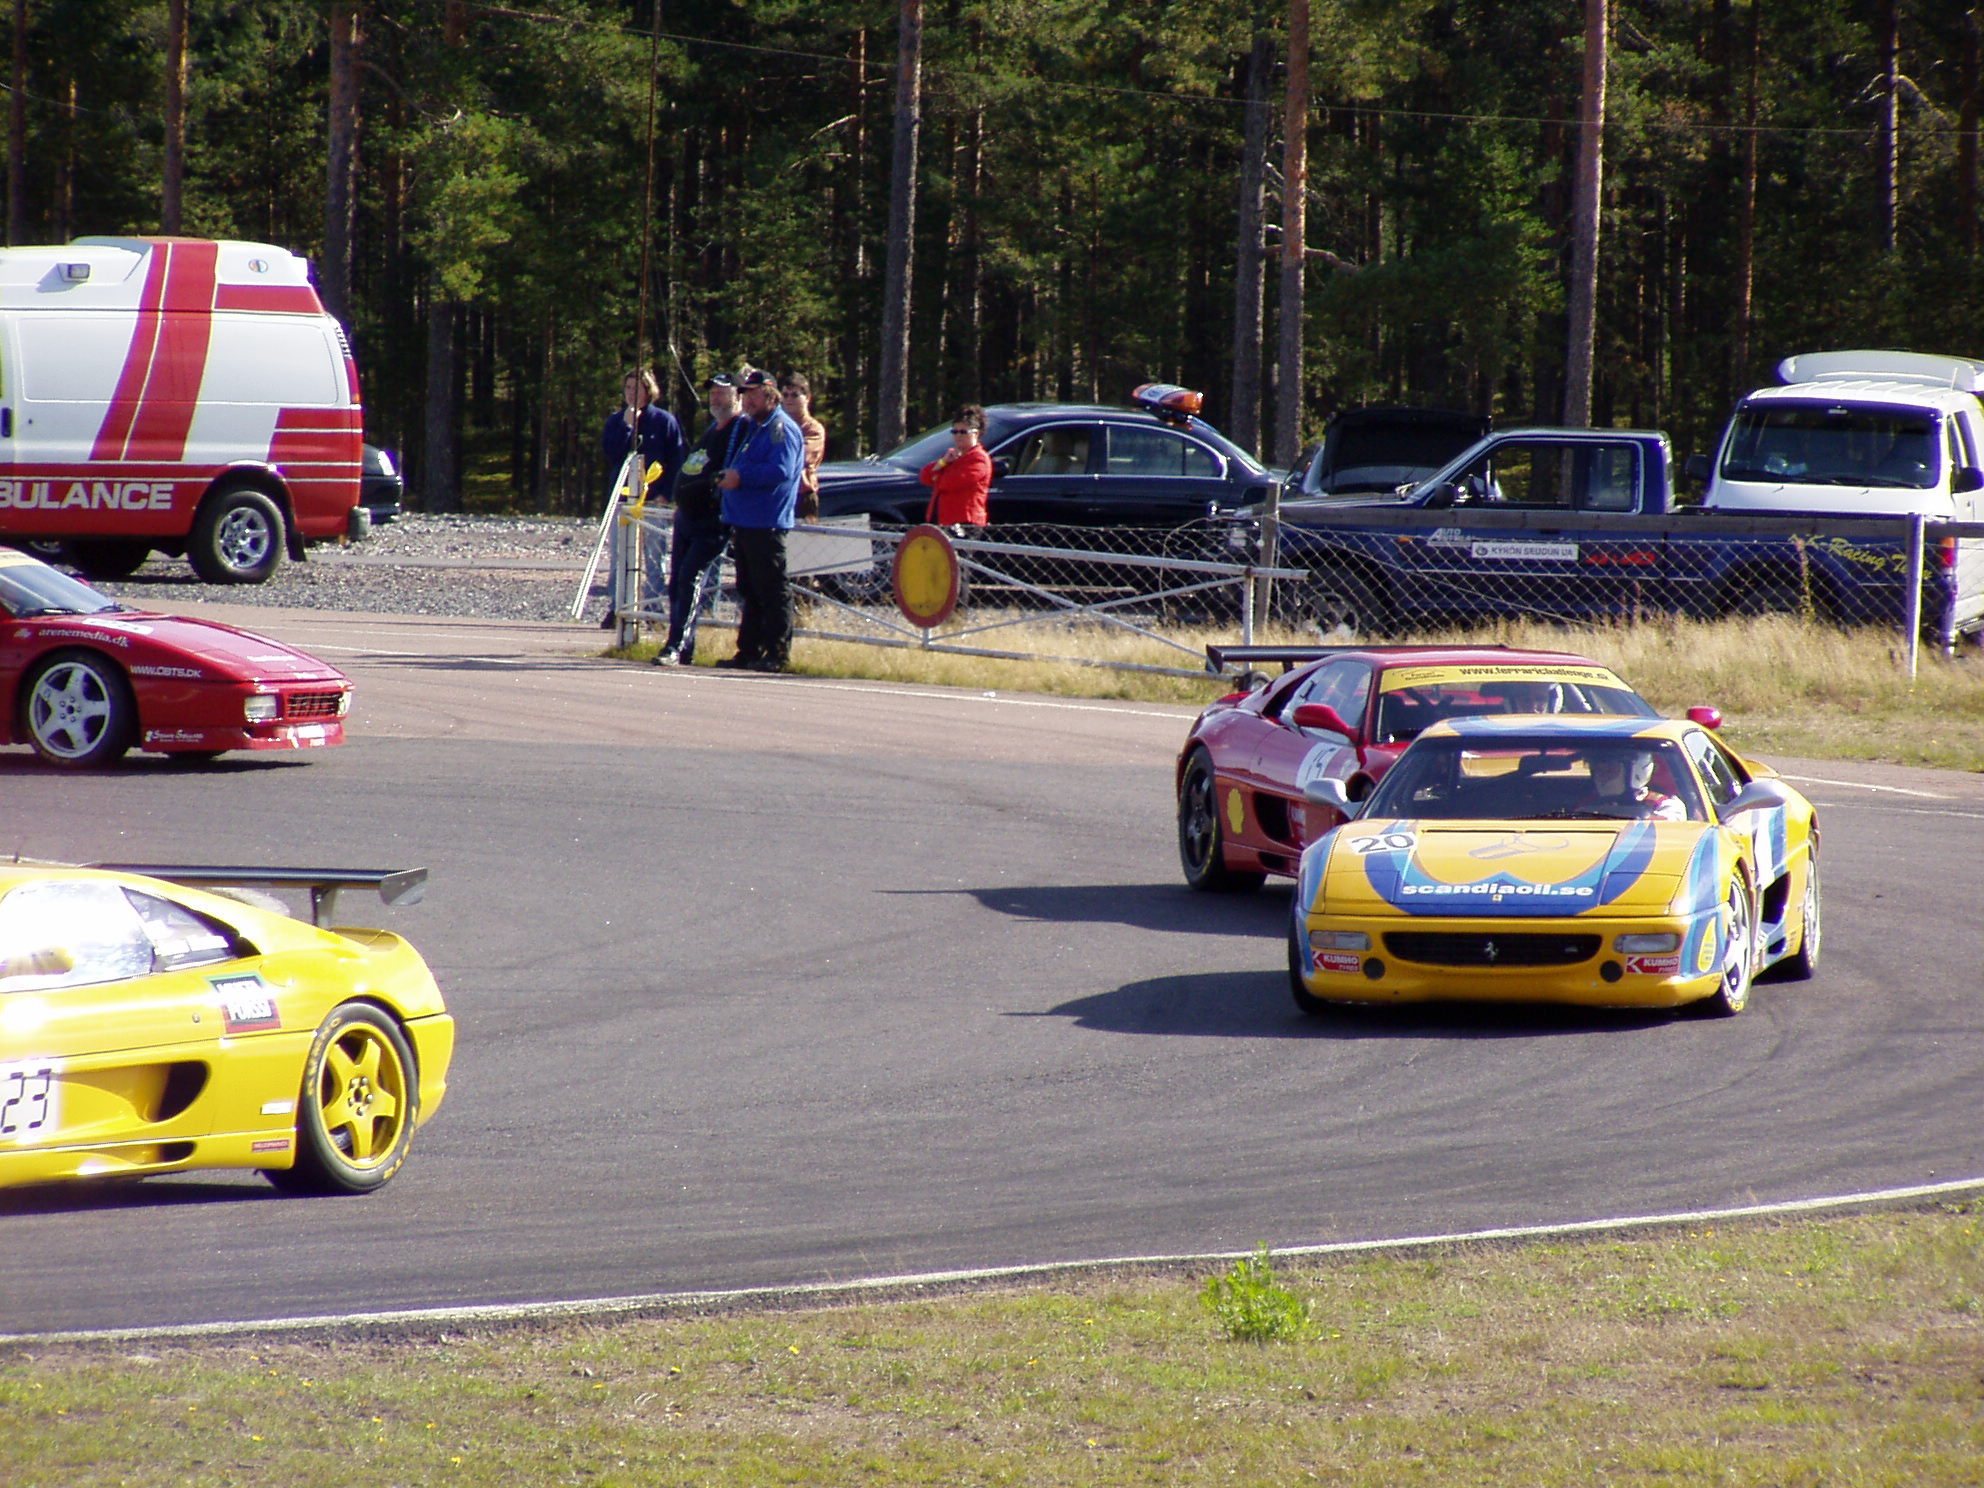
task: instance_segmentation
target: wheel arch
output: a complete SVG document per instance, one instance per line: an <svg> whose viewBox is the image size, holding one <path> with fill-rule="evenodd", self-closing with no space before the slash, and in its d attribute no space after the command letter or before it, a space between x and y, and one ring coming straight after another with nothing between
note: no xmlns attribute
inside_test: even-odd
<svg viewBox="0 0 1984 1488"><path fill-rule="evenodd" d="M287 556L296 562L305 559L305 545L296 520L293 498L288 482L277 469L266 464L253 462L240 462L224 469L209 483L195 507L191 525L197 525L201 515L210 503L229 492L243 489L259 491L275 504L283 525L284 548Z"/></svg>

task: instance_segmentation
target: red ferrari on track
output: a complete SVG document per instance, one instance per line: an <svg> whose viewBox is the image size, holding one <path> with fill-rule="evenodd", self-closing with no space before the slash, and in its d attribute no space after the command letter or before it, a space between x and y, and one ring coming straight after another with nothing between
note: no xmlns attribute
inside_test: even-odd
<svg viewBox="0 0 1984 1488"><path fill-rule="evenodd" d="M30 555L0 546L0 743L30 743L52 765L83 767L113 762L131 748L209 758L228 751L312 748L340 744L351 684L338 669L278 642L221 623L133 611Z"/></svg>
<svg viewBox="0 0 1984 1488"><path fill-rule="evenodd" d="M1360 802L1421 729L1442 718L1502 713L1658 716L1656 710L1606 667L1576 655L1495 647L1414 646L1209 648L1213 665L1281 662L1286 673L1262 687L1217 699L1195 720L1177 764L1178 840L1186 880L1194 889L1220 891L1256 889L1268 873L1294 875L1303 849L1343 820L1341 812L1305 800L1304 786L1324 776L1341 781L1351 801ZM1688 717L1709 728L1720 724L1716 709L1695 708Z"/></svg>

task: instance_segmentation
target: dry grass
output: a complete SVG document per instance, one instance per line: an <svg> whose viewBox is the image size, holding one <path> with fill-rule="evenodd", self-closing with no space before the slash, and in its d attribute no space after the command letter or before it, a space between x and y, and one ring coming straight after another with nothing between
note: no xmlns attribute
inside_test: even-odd
<svg viewBox="0 0 1984 1488"><path fill-rule="evenodd" d="M1569 628L1523 621L1423 634L1413 640L1506 644L1578 652L1611 665L1659 708L1676 714L1697 703L1713 703L1727 716L1726 734L1737 747L1761 754L1863 759L1984 771L1984 654L1967 643L1954 661L1925 650L1911 682L1899 638L1878 630L1843 631L1779 616L1714 621L1659 620L1630 626ZM794 650L795 669L814 675L869 678L986 690L1201 704L1225 689L1216 681L1051 661L980 658L801 638ZM1004 629L966 638L961 644L1161 668L1190 667L1208 642L1234 642L1231 631L1166 629L1183 650L1093 622ZM713 629L706 633L700 660L705 664L730 651L729 636ZM1264 631L1256 638L1264 644L1295 644L1305 639L1293 633ZM844 621L823 613L813 620L818 628L844 628ZM651 644L625 654L652 655Z"/></svg>
<svg viewBox="0 0 1984 1488"><path fill-rule="evenodd" d="M1984 1483L1984 1243L1974 1208L1527 1245L1276 1264L1281 1280L1308 1303L1313 1321L1290 1343L1231 1342L1198 1297L1204 1275L1116 1275L1043 1288L803 1310L592 1323L387 1340L64 1346L0 1356L0 1479L14 1485L299 1483L338 1480L408 1484L912 1484L1421 1483L1486 1488L1592 1484L1903 1485Z"/></svg>

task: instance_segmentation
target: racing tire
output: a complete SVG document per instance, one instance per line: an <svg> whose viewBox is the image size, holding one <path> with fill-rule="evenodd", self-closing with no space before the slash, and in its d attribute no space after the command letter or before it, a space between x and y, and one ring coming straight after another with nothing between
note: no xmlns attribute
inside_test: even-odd
<svg viewBox="0 0 1984 1488"><path fill-rule="evenodd" d="M1183 874L1189 887L1200 892L1249 892L1259 889L1265 880L1265 873L1234 870L1225 859L1225 834L1219 811L1216 772L1209 752L1202 746L1195 748L1187 761L1180 788L1178 807L1178 843Z"/></svg>
<svg viewBox="0 0 1984 1488"><path fill-rule="evenodd" d="M1299 624L1324 638L1339 634L1364 635L1381 631L1383 623L1377 599L1369 585L1358 575L1346 569L1328 568L1313 571L1308 579L1296 586Z"/></svg>
<svg viewBox="0 0 1984 1488"><path fill-rule="evenodd" d="M1819 967L1822 945L1822 918L1820 896L1821 892L1817 844L1815 840L1810 849L1805 893L1801 911L1801 935L1798 949L1773 968L1778 978L1788 981L1808 980L1815 976Z"/></svg>
<svg viewBox="0 0 1984 1488"><path fill-rule="evenodd" d="M22 687L20 707L22 730L42 760L59 767L86 768L109 764L122 757L137 739L137 706L123 673L113 662L87 651L63 651L50 656L34 669Z"/></svg>
<svg viewBox="0 0 1984 1488"><path fill-rule="evenodd" d="M1747 881L1739 876L1731 882L1724 908L1727 919L1727 934L1719 985L1703 1005L1705 1013L1717 1017L1732 1017L1742 1013L1747 1006L1753 981L1757 949L1755 903Z"/></svg>
<svg viewBox="0 0 1984 1488"><path fill-rule="evenodd" d="M104 539L71 539L60 543L60 557L87 578L107 580L121 579L131 575L149 559L152 549L148 543L134 540Z"/></svg>
<svg viewBox="0 0 1984 1488"><path fill-rule="evenodd" d="M1306 989L1301 970L1302 958L1296 929L1292 924L1287 939L1287 956L1290 990L1295 1007L1305 1015L1314 1018L1332 1017L1338 1010L1338 1005L1315 996Z"/></svg>
<svg viewBox="0 0 1984 1488"><path fill-rule="evenodd" d="M274 1185L288 1192L334 1195L371 1193L386 1184L406 1161L417 1120L419 1089L414 1055L397 1023L378 1007L355 1001L338 1005L318 1028L305 1061L297 1105L294 1167L264 1171Z"/></svg>
<svg viewBox="0 0 1984 1488"><path fill-rule="evenodd" d="M201 579L212 584L260 584L272 576L284 558L285 530L282 514L274 500L262 491L246 487L233 487L211 493L202 504L188 540L187 557Z"/></svg>

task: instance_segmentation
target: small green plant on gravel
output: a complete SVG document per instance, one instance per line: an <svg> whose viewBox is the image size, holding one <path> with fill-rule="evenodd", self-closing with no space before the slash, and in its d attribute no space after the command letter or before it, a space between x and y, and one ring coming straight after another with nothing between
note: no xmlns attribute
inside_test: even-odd
<svg viewBox="0 0 1984 1488"><path fill-rule="evenodd" d="M1309 1305L1277 1282L1268 1246L1261 1243L1252 1256L1239 1258L1226 1275L1209 1278L1202 1292L1202 1299L1229 1337L1236 1341L1261 1343L1295 1339L1305 1330L1309 1320Z"/></svg>

